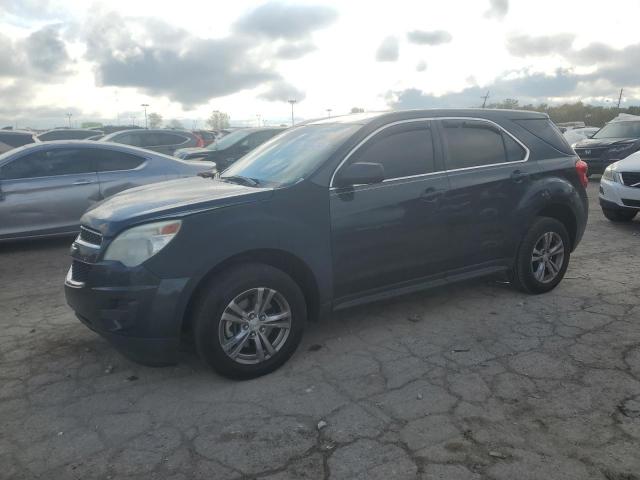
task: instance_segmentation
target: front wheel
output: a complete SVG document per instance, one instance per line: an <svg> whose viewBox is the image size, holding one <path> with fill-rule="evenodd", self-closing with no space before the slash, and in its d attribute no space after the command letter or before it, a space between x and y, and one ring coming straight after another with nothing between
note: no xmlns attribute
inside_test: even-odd
<svg viewBox="0 0 640 480"><path fill-rule="evenodd" d="M570 257L570 240L566 229L562 223L555 219L547 217L539 217L534 222L524 237L519 247L511 277L512 284L517 288L527 293L538 294L550 291L560 283L567 269Z"/></svg>
<svg viewBox="0 0 640 480"><path fill-rule="evenodd" d="M628 222L632 220L636 216L637 212L636 210L616 209L606 208L602 208L603 213L605 217L609 220L613 222Z"/></svg>
<svg viewBox="0 0 640 480"><path fill-rule="evenodd" d="M306 320L306 305L304 295L296 283L284 272L268 265L260 264L243 264L232 268L213 278L205 288L196 309L194 329L196 347L201 359L219 373L230 378L246 379L260 376L272 372L288 360L300 342Z"/></svg>

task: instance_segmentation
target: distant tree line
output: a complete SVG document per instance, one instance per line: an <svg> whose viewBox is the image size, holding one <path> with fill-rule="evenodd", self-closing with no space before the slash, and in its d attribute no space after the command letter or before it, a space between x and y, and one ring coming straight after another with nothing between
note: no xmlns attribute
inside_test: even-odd
<svg viewBox="0 0 640 480"><path fill-rule="evenodd" d="M560 123L574 121L582 121L589 126L601 127L615 117L620 113L626 113L636 115L640 115L640 106L632 106L625 108L607 107L590 105L580 102L569 104L556 105L552 106L544 103L537 105L530 104L520 105L518 99L507 99L497 103L487 104L487 108L530 110L547 113L553 122Z"/></svg>

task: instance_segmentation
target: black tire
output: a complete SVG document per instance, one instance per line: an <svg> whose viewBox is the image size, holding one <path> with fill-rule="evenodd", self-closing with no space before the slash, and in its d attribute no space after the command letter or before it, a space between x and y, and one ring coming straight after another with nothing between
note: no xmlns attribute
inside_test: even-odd
<svg viewBox="0 0 640 480"><path fill-rule="evenodd" d="M566 229L562 223L555 219L547 217L538 217L533 223L522 240L519 246L513 269L510 276L511 282L514 287L524 292L531 294L538 294L548 292L557 286L563 278L569 263L571 247L570 238ZM535 246L545 234L550 232L561 237L564 249L562 263L555 277L549 281L543 282L539 281L536 277L533 270L532 259Z"/></svg>
<svg viewBox="0 0 640 480"><path fill-rule="evenodd" d="M631 222L638 212L634 210L618 209L602 208L602 212L607 219L613 222Z"/></svg>
<svg viewBox="0 0 640 480"><path fill-rule="evenodd" d="M305 298L301 290L292 278L282 271L266 264L242 264L231 268L213 277L204 288L194 312L194 333L196 348L201 359L218 373L226 377L236 379L246 379L258 377L274 371L287 361L295 351L301 340L306 321L307 313ZM289 305L291 313L291 324L288 335L280 348L275 354L257 364L241 364L225 353L220 340L220 331L223 313L232 300L244 292L261 287L276 290Z"/></svg>

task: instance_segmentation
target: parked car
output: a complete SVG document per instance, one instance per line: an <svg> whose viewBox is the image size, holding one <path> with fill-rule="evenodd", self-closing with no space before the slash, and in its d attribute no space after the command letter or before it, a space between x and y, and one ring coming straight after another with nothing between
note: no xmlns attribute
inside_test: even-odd
<svg viewBox="0 0 640 480"><path fill-rule="evenodd" d="M597 127L584 127L580 128L576 128L564 131L563 135L569 144L573 146L573 145L582 140L589 138L599 130L601 130Z"/></svg>
<svg viewBox="0 0 640 480"><path fill-rule="evenodd" d="M276 369L290 357L300 341L306 320L321 317L327 312L474 277L506 273L515 287L532 294L551 291L563 278L571 253L581 240L587 221L586 168L545 114L521 111L470 109L372 113L326 119L291 128L243 157L216 179L188 178L123 192L88 211L82 218L82 231L72 248L72 264L66 279L66 299L81 320L138 362L157 365L175 362L181 336L193 336L200 357L221 374L239 378L255 377Z"/></svg>
<svg viewBox="0 0 640 480"><path fill-rule="evenodd" d="M640 152L636 152L623 159L608 166L605 170L600 181L599 200L604 216L614 222L628 222L632 220L640 210Z"/></svg>
<svg viewBox="0 0 640 480"><path fill-rule="evenodd" d="M4 130L0 130L0 154L7 152L15 148L32 143L37 141L32 132L17 130Z"/></svg>
<svg viewBox="0 0 640 480"><path fill-rule="evenodd" d="M589 165L589 175L603 173L607 166L640 150L640 116L621 114L589 138L575 143L574 148L579 157Z"/></svg>
<svg viewBox="0 0 640 480"><path fill-rule="evenodd" d="M133 129L116 132L105 136L98 140L101 142L111 142L140 147L169 155L173 155L177 148L192 147L202 147L204 141L192 133L185 130L157 129Z"/></svg>
<svg viewBox="0 0 640 480"><path fill-rule="evenodd" d="M212 143L216 140L216 133L212 131L206 130L193 130L193 133L199 136L203 139L204 146L210 145Z"/></svg>
<svg viewBox="0 0 640 480"><path fill-rule="evenodd" d="M71 140L83 140L102 133L103 132L92 129L71 129L61 128L47 131L40 134L37 137L39 141Z"/></svg>
<svg viewBox="0 0 640 480"><path fill-rule="evenodd" d="M143 127L132 125L105 125L98 127L91 127L92 130L97 130L101 132L106 135L117 132L127 130L138 129L142 129Z"/></svg>
<svg viewBox="0 0 640 480"><path fill-rule="evenodd" d="M201 172L212 172L216 168L214 164L202 162L184 162L171 157L141 149L120 145L86 141L57 141L36 143L13 150L0 157L0 240L17 239L73 233L79 231L79 219L90 206L120 191L144 184L196 175Z"/></svg>
<svg viewBox="0 0 640 480"><path fill-rule="evenodd" d="M227 168L238 159L284 130L283 128L277 127L269 127L267 128L250 128L238 130L226 135L216 142L204 148L183 148L175 151L175 156L182 159L197 160L204 160L213 161L218 165L218 169L222 171Z"/></svg>

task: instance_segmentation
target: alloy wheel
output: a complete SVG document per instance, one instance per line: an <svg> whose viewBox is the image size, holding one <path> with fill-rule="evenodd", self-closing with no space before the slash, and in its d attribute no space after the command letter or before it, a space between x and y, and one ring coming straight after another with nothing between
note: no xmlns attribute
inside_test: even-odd
<svg viewBox="0 0 640 480"><path fill-rule="evenodd" d="M565 254L565 247L561 236L555 232L546 232L535 242L531 259L531 266L533 274L536 280L542 283L550 283L557 277L561 270L563 265Z"/></svg>
<svg viewBox="0 0 640 480"><path fill-rule="evenodd" d="M243 292L232 299L223 312L219 326L218 336L221 347L228 357L241 364L257 364L272 358L284 345L291 330L292 313L288 302L278 291L265 287L257 287Z"/></svg>

